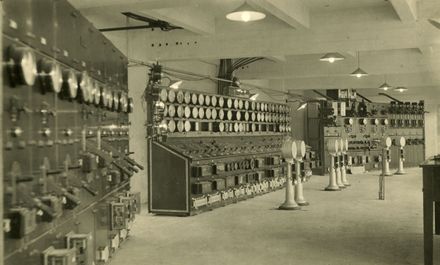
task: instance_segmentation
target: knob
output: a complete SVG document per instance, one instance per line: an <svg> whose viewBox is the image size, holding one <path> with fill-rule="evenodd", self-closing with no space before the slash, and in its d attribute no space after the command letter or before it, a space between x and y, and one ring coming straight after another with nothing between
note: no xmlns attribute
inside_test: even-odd
<svg viewBox="0 0 440 265"><path fill-rule="evenodd" d="M64 131L64 135L68 137L72 135L73 133L74 132L70 129L65 129Z"/></svg>
<svg viewBox="0 0 440 265"><path fill-rule="evenodd" d="M52 131L48 128L45 128L41 130L41 134L46 137L50 136L51 132Z"/></svg>
<svg viewBox="0 0 440 265"><path fill-rule="evenodd" d="M9 59L8 66L9 73L14 84L32 86L35 82L37 74L37 66L36 59L35 55L32 50L28 48L22 47L11 46L8 51L8 55Z"/></svg>
<svg viewBox="0 0 440 265"><path fill-rule="evenodd" d="M24 132L23 131L20 127L15 127L11 130L11 134L13 137L17 137L22 136L20 135Z"/></svg>

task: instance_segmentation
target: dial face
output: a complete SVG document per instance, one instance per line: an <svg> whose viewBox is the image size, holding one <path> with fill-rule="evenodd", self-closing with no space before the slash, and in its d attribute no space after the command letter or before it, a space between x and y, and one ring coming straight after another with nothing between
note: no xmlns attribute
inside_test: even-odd
<svg viewBox="0 0 440 265"><path fill-rule="evenodd" d="M189 106L185 106L184 113L184 114L186 118L190 118L191 114L191 110Z"/></svg>
<svg viewBox="0 0 440 265"><path fill-rule="evenodd" d="M52 60L46 59L42 59L39 63L40 69L39 69L41 77L43 81L44 90L47 91L58 93L61 91L62 83L63 83L62 72L60 65L56 62Z"/></svg>
<svg viewBox="0 0 440 265"><path fill-rule="evenodd" d="M170 120L168 123L168 128L169 132L174 132L176 129L176 125L174 120Z"/></svg>
<svg viewBox="0 0 440 265"><path fill-rule="evenodd" d="M198 116L198 108L197 107L193 107L192 112L192 116L193 118L197 118Z"/></svg>
<svg viewBox="0 0 440 265"><path fill-rule="evenodd" d="M232 120L232 111L228 110L227 113L227 118L228 120Z"/></svg>
<svg viewBox="0 0 440 265"><path fill-rule="evenodd" d="M384 141L384 145L387 147L391 147L392 143L392 139L390 137L386 137Z"/></svg>
<svg viewBox="0 0 440 265"><path fill-rule="evenodd" d="M388 125L389 123L388 119L384 119L383 122L384 125Z"/></svg>
<svg viewBox="0 0 440 265"><path fill-rule="evenodd" d="M167 89L161 89L159 96L161 100L161 101L166 102L168 98L168 93Z"/></svg>
<svg viewBox="0 0 440 265"><path fill-rule="evenodd" d="M214 109L212 109L211 114L212 119L215 119L213 120L217 119L217 111L214 107Z"/></svg>
<svg viewBox="0 0 440 265"><path fill-rule="evenodd" d="M211 119L212 115L212 112L210 108L207 108L205 114L206 114L206 118L209 119Z"/></svg>
<svg viewBox="0 0 440 265"><path fill-rule="evenodd" d="M225 110L221 109L219 111L219 116L220 120L223 120L224 118L224 111Z"/></svg>
<svg viewBox="0 0 440 265"><path fill-rule="evenodd" d="M70 97L69 98L73 99L77 96L78 88L78 82L76 73L71 69L67 70L64 70L63 73L63 82L66 94Z"/></svg>
<svg viewBox="0 0 440 265"><path fill-rule="evenodd" d="M177 102L179 103L183 103L184 101L184 95L183 91L179 90L177 93Z"/></svg>
<svg viewBox="0 0 440 265"><path fill-rule="evenodd" d="M336 139L329 139L327 143L327 149L330 154L334 155L339 152L339 141Z"/></svg>
<svg viewBox="0 0 440 265"><path fill-rule="evenodd" d="M37 64L35 54L30 48L12 46L9 49L10 64L9 68L11 72L11 76L14 80L12 82L30 86L34 85L37 75Z"/></svg>
<svg viewBox="0 0 440 265"><path fill-rule="evenodd" d="M91 83L90 76L89 78L87 71L86 73L85 71L80 74L79 83L79 88L81 92L81 100L84 102L88 103L90 102L91 92Z"/></svg>
<svg viewBox="0 0 440 265"><path fill-rule="evenodd" d="M217 97L216 96L212 96L211 99L211 104L214 108L217 104Z"/></svg>
<svg viewBox="0 0 440 265"><path fill-rule="evenodd" d="M107 95L108 91L106 87L105 86L101 86L101 90L100 105L104 107L107 107L108 104L107 99L108 99Z"/></svg>
<svg viewBox="0 0 440 265"><path fill-rule="evenodd" d="M399 145L402 147L404 147L406 145L406 141L405 137L400 137L399 141Z"/></svg>
<svg viewBox="0 0 440 265"><path fill-rule="evenodd" d="M191 96L190 92L186 91L184 94L184 101L186 104L190 104L191 102Z"/></svg>
<svg viewBox="0 0 440 265"><path fill-rule="evenodd" d="M169 105L168 109L168 113L170 117L174 117L176 113L176 109L174 105Z"/></svg>
<svg viewBox="0 0 440 265"><path fill-rule="evenodd" d="M205 112L203 108L201 106L198 110L198 115L200 119L203 119L205 114Z"/></svg>
<svg viewBox="0 0 440 265"><path fill-rule="evenodd" d="M232 103L233 105L232 99L228 98L227 101L227 108L232 108Z"/></svg>
<svg viewBox="0 0 440 265"><path fill-rule="evenodd" d="M208 106L211 104L211 97L208 95L206 95L205 98L205 105Z"/></svg>
<svg viewBox="0 0 440 265"><path fill-rule="evenodd" d="M224 98L223 97L219 97L218 104L219 102L219 107L223 107L224 105Z"/></svg>
<svg viewBox="0 0 440 265"><path fill-rule="evenodd" d="M105 98L106 96L106 107L109 109L111 109L113 101L113 91L109 89L105 89L107 90L106 93Z"/></svg>
<svg viewBox="0 0 440 265"><path fill-rule="evenodd" d="M122 112L127 112L128 110L128 97L126 93L124 92L125 93L121 93L120 100L120 108Z"/></svg>
<svg viewBox="0 0 440 265"><path fill-rule="evenodd" d="M296 142L298 152L297 153L297 157L298 159L302 159L305 156L306 152L306 146L304 141L297 141L297 144Z"/></svg>
<svg viewBox="0 0 440 265"><path fill-rule="evenodd" d="M185 120L184 127L185 132L187 132L191 131L191 123L187 120L186 122Z"/></svg>
<svg viewBox="0 0 440 265"><path fill-rule="evenodd" d="M175 94L174 90L169 90L168 93L168 101L170 102L174 102L176 98L176 92Z"/></svg>
<svg viewBox="0 0 440 265"><path fill-rule="evenodd" d="M119 96L119 92L115 91L113 91L112 96L112 108L114 111L118 111L119 109L119 103L120 101Z"/></svg>
<svg viewBox="0 0 440 265"><path fill-rule="evenodd" d="M198 97L197 94L193 93L191 97L191 103L195 105L197 104Z"/></svg>
<svg viewBox="0 0 440 265"><path fill-rule="evenodd" d="M205 98L204 95L200 94L199 93L198 99L198 103L199 105L203 105L204 103Z"/></svg>
<svg viewBox="0 0 440 265"><path fill-rule="evenodd" d="M238 99L234 99L233 104L234 108L237 109L238 109L239 105L239 100Z"/></svg>
<svg viewBox="0 0 440 265"><path fill-rule="evenodd" d="M95 105L99 105L101 96L101 91L100 84L96 81L94 81L93 88L93 102Z"/></svg>
<svg viewBox="0 0 440 265"><path fill-rule="evenodd" d="M283 144L281 149L283 157L286 159L291 160L297 157L297 146L296 142L289 138L290 139L285 140Z"/></svg>

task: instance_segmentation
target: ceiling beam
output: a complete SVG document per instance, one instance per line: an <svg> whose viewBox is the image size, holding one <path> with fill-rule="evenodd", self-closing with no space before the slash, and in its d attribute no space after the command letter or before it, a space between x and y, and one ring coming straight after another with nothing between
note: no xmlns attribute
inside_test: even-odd
<svg viewBox="0 0 440 265"><path fill-rule="evenodd" d="M142 10L137 14L142 14L157 19L169 22L170 24L180 26L187 30L198 34L205 35L215 34L215 19L207 13L199 8L191 7L176 7L174 8L167 8L147 10Z"/></svg>
<svg viewBox="0 0 440 265"><path fill-rule="evenodd" d="M248 3L253 6L263 9L279 19L283 21L292 27L296 29L308 29L310 26L310 15L309 8L300 0L249 0Z"/></svg>
<svg viewBox="0 0 440 265"><path fill-rule="evenodd" d="M282 56L273 55L271 56L266 56L265 58L270 61L273 62L285 62L287 61L286 57L281 55Z"/></svg>
<svg viewBox="0 0 440 265"><path fill-rule="evenodd" d="M418 17L417 16L417 4L418 0L390 0L391 3L395 11L399 17L401 21L406 22L412 21L416 21Z"/></svg>

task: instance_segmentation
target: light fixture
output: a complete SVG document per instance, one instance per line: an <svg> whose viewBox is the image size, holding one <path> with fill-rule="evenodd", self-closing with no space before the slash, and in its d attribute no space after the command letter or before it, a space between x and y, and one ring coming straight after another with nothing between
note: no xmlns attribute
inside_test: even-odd
<svg viewBox="0 0 440 265"><path fill-rule="evenodd" d="M384 75L384 82L383 84L379 86L379 89L386 91L392 88L388 83L387 85L386 79L386 75Z"/></svg>
<svg viewBox="0 0 440 265"><path fill-rule="evenodd" d="M360 66L360 59L359 52L357 52L357 54L358 68L349 75L359 78L360 78L364 76L367 76L368 74L368 73L361 69Z"/></svg>
<svg viewBox="0 0 440 265"><path fill-rule="evenodd" d="M260 20L265 18L266 16L264 13L257 11L250 6L245 2L245 3L238 8L231 12L226 15L227 20L246 22L255 21Z"/></svg>
<svg viewBox="0 0 440 265"><path fill-rule="evenodd" d="M330 63L334 63L336 61L344 60L345 58L344 56L338 53L328 53L319 59L321 60L319 61L325 61Z"/></svg>
<svg viewBox="0 0 440 265"><path fill-rule="evenodd" d="M409 88L403 87L397 87L393 90L395 91L399 91L398 92L402 93L409 90L407 89Z"/></svg>
<svg viewBox="0 0 440 265"><path fill-rule="evenodd" d="M250 95L249 99L253 101L254 101L258 98L259 94L260 93L256 93L254 94L250 94Z"/></svg>
<svg viewBox="0 0 440 265"><path fill-rule="evenodd" d="M299 102L301 103L296 110L297 111L301 110L306 108L308 104L308 102Z"/></svg>

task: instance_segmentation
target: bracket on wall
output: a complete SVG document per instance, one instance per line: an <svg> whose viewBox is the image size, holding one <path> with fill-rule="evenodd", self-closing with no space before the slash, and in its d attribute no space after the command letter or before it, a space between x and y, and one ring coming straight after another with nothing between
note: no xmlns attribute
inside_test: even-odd
<svg viewBox="0 0 440 265"><path fill-rule="evenodd" d="M108 28L99 29L99 31L104 32L115 31L130 30L145 29L152 28L150 29L158 28L162 30L163 31L169 31L177 29L183 29L182 27L174 26L167 22L162 20L156 20L129 12L122 12L122 14L129 18L141 21L148 23L147 25L133 26L118 27Z"/></svg>

